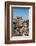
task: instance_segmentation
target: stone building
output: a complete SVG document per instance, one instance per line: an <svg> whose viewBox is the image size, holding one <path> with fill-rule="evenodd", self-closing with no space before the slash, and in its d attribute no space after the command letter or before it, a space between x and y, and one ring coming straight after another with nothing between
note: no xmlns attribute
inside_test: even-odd
<svg viewBox="0 0 36 46"><path fill-rule="evenodd" d="M29 25L29 20L23 20L22 17L16 16L17 17L13 17L13 36L28 36L29 34L29 27L28 29Z"/></svg>

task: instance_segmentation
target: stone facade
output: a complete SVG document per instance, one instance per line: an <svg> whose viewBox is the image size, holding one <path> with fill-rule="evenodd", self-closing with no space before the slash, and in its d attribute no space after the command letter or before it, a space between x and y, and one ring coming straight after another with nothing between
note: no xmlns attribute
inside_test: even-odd
<svg viewBox="0 0 36 46"><path fill-rule="evenodd" d="M13 36L28 36L29 34L29 20L23 20L22 17L13 17L13 27L14 31L13 32Z"/></svg>

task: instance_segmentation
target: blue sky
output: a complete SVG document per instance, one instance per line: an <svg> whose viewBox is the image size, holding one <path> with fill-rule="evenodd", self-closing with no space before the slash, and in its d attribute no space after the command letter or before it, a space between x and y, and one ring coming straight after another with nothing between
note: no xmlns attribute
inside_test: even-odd
<svg viewBox="0 0 36 46"><path fill-rule="evenodd" d="M26 20L27 19L29 19L29 9L27 8L13 8L13 16L17 16L21 17Z"/></svg>

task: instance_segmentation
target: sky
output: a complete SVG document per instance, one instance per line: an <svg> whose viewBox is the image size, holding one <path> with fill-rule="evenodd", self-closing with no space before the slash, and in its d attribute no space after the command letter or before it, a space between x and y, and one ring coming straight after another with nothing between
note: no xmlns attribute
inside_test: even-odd
<svg viewBox="0 0 36 46"><path fill-rule="evenodd" d="M18 16L23 18L21 19L25 19L23 20L29 19L29 9L27 8L15 8L14 6L13 11L13 16Z"/></svg>

